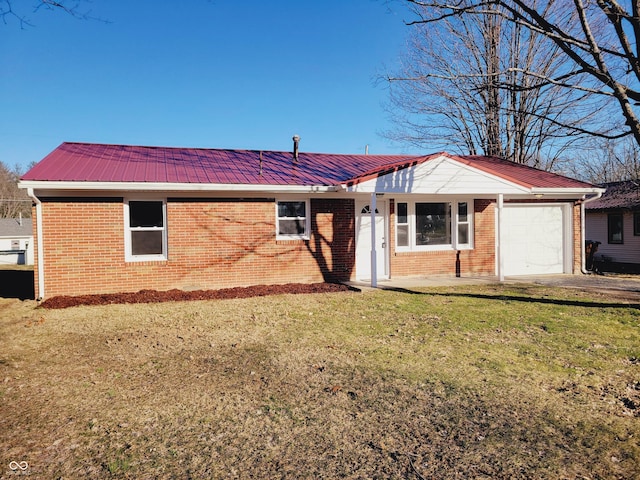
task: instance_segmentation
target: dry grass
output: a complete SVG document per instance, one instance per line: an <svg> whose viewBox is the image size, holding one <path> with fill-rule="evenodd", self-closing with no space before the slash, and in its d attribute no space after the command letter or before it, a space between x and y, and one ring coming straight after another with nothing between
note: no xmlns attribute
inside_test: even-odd
<svg viewBox="0 0 640 480"><path fill-rule="evenodd" d="M311 295L289 295L237 300L86 307L46 311L29 302L0 299L0 477L13 478L9 462L27 462L32 478L553 478L640 478L640 311L639 306L573 291L529 286L481 286L404 292L381 291Z"/></svg>

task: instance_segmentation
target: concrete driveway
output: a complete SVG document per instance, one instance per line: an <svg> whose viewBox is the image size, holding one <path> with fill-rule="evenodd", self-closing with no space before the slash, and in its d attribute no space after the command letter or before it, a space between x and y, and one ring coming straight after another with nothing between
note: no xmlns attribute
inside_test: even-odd
<svg viewBox="0 0 640 480"><path fill-rule="evenodd" d="M640 300L640 275L620 275L616 274L598 275L582 275L554 274L556 275L542 275L507 277L504 283L523 283L565 288L572 288L604 294L608 294L617 298L626 298L634 302ZM493 276L475 277L464 277L433 276L429 277L413 277L378 281L378 288L385 289L408 289L420 287L429 287L499 283L498 278ZM371 285L367 282L352 282L353 286L365 289Z"/></svg>
<svg viewBox="0 0 640 480"><path fill-rule="evenodd" d="M505 281L512 282L523 282L536 284L540 285L579 289L591 291L603 294L610 294L618 298L627 298L634 301L640 299L640 275L626 275L618 274L596 275L598 274L584 275L547 275L516 277L508 277Z"/></svg>

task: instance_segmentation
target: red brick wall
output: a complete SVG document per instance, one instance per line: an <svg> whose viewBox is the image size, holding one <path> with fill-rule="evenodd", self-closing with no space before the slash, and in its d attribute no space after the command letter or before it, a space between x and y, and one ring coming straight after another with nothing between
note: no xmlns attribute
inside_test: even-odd
<svg viewBox="0 0 640 480"><path fill-rule="evenodd" d="M352 279L354 273L355 257L355 234L354 201L347 199L311 199L312 234L309 241L275 241L275 207L273 201L197 201L170 199L167 203L168 261L125 262L123 202L117 199L43 201L44 271L46 296L103 293L149 289L204 289L277 283L335 281ZM460 275L495 275L495 201L478 199L474 203L474 249L459 251ZM390 201L390 274L392 278L415 275L455 275L458 260L456 251L408 252L395 252L395 221L394 202ZM573 207L574 226L574 273L580 272L580 252L583 247L580 237L580 208ZM36 297L42 296L38 288L37 248L36 251ZM34 237L36 221L34 208Z"/></svg>
<svg viewBox="0 0 640 480"><path fill-rule="evenodd" d="M395 252L395 205L393 201L390 202L390 235L391 243L390 274L392 278L396 277L416 275L455 275L457 266L462 276L469 275L493 275L495 271L495 202L490 200L474 200L474 248L470 250L460 250L458 267L458 255L456 251Z"/></svg>
<svg viewBox="0 0 640 480"><path fill-rule="evenodd" d="M581 236L581 213L580 215L581 208L579 204L575 204L572 209L573 219L573 249L574 253L573 266L573 274L581 274L582 262L581 257L584 246L584 242Z"/></svg>
<svg viewBox="0 0 640 480"><path fill-rule="evenodd" d="M273 201L207 201L168 200L167 207L168 261L125 262L123 204L121 199L98 201L43 201L43 219L45 296L105 293L146 289L204 289L274 283L335 281L349 279L355 262L354 239L354 200L311 200L312 233L310 241L275 241L275 207ZM36 266L36 290L38 274Z"/></svg>

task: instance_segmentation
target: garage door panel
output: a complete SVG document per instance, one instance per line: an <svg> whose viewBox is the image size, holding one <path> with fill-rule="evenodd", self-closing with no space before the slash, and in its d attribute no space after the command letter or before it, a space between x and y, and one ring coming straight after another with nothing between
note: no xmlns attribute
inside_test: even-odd
<svg viewBox="0 0 640 480"><path fill-rule="evenodd" d="M546 274L563 273L564 269L564 223L562 206L519 206L505 206L503 213L503 243L504 275Z"/></svg>

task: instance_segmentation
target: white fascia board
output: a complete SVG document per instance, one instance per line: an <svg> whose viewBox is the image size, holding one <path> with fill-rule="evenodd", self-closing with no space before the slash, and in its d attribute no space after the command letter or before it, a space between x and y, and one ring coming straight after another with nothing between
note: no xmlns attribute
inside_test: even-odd
<svg viewBox="0 0 640 480"><path fill-rule="evenodd" d="M210 184L188 183L134 182L84 182L62 181L27 181L19 181L18 187L25 189L30 188L36 190L92 191L130 191L139 192L143 191L162 192L228 192L281 193L313 193L334 192L339 187L320 185L303 186L291 185L262 185L240 184Z"/></svg>
<svg viewBox="0 0 640 480"><path fill-rule="evenodd" d="M605 189L597 187L587 188L531 188L531 192L533 195L556 196L565 196L569 195L576 196L581 196L591 194L595 195L604 193Z"/></svg>

